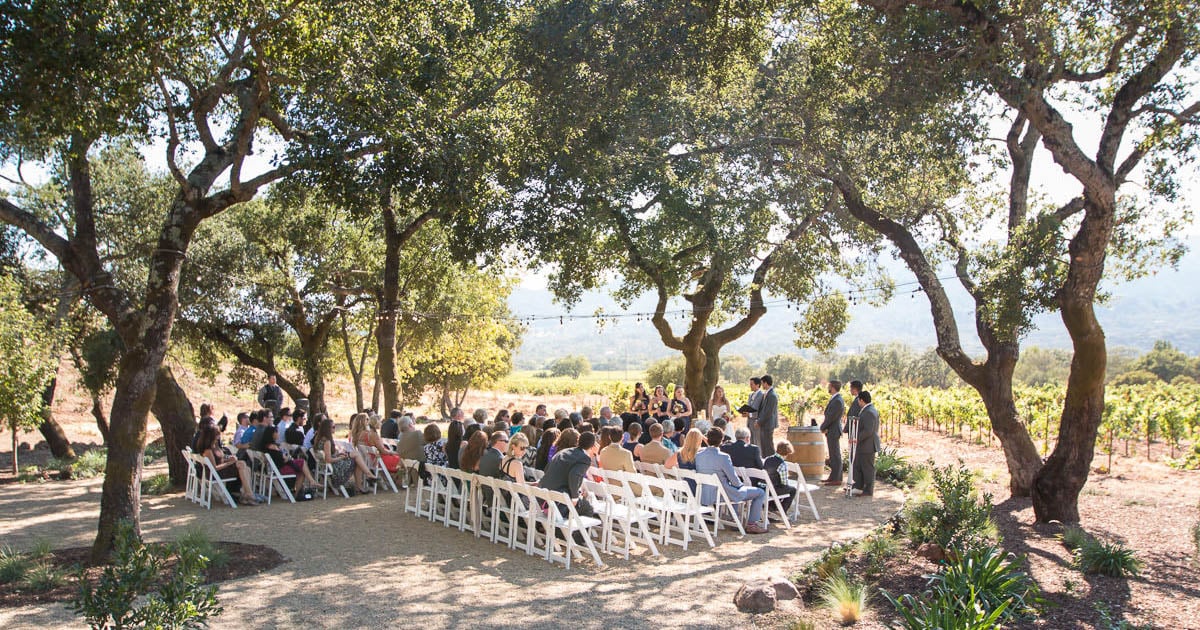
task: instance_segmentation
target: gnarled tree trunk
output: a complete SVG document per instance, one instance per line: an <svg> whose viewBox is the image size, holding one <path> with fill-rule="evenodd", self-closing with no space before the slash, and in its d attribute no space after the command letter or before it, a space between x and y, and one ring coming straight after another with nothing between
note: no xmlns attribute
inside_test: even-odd
<svg viewBox="0 0 1200 630"><path fill-rule="evenodd" d="M44 405L43 420L38 429L46 440L52 455L59 459L74 459L76 455L69 440L62 428L53 417L52 405L56 389L57 378L53 378L43 391L42 397Z"/></svg>
<svg viewBox="0 0 1200 630"><path fill-rule="evenodd" d="M182 449L189 446L197 428L194 409L185 392L174 378L173 372L169 366L163 365L158 373L155 384L156 392L151 410L162 428L170 479L173 486L180 487L186 483L188 465L182 454Z"/></svg>

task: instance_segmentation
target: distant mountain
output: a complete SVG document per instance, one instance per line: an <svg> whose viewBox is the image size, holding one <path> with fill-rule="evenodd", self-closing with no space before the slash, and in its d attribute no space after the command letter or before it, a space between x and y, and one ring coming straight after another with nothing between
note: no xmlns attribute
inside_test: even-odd
<svg viewBox="0 0 1200 630"><path fill-rule="evenodd" d="M519 368L537 369L556 357L572 354L587 355L594 366L615 369L640 367L649 361L674 354L663 345L649 320L619 319L599 329L593 319L572 316L590 316L600 307L610 314L620 312L612 298L602 292L585 293L579 305L569 312L554 302L548 290L523 286L514 291L508 303L517 315L563 315L561 324L557 318L530 323L516 361ZM1096 308L1111 348L1125 346L1143 351L1151 348L1155 340L1166 339L1188 354L1200 354L1200 252L1186 255L1177 270L1167 269L1143 279L1107 287L1112 299ZM901 294L883 307L851 306L851 322L839 342L839 352L854 352L871 343L900 342L921 350L936 344L928 304L923 294ZM774 354L802 352L793 343L792 325L798 313L777 305L744 337L723 349L723 356L742 355L755 364ZM1046 313L1035 319L1036 328L1026 336L1023 345L1070 349L1070 340L1057 313ZM965 292L954 282L946 282L967 351L980 352L982 347L974 340L973 307ZM655 301L649 294L632 303L628 312L652 312ZM913 277L896 261L887 265L898 284L913 281ZM915 285L900 288L905 292Z"/></svg>

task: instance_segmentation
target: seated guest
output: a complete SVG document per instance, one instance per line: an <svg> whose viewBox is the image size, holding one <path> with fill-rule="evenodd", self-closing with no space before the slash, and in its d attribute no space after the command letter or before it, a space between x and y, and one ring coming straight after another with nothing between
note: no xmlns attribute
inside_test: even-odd
<svg viewBox="0 0 1200 630"><path fill-rule="evenodd" d="M306 413L301 410L296 412L294 421L284 434L284 442L293 447L300 447L304 446L305 430L305 425L307 420ZM294 448L292 453L295 454Z"/></svg>
<svg viewBox="0 0 1200 630"><path fill-rule="evenodd" d="M500 471L502 460L510 442L507 431L496 431L489 436L488 447L481 456L478 475L500 479Z"/></svg>
<svg viewBox="0 0 1200 630"><path fill-rule="evenodd" d="M283 443L284 437L287 431L294 423L290 410L286 408L280 411L280 420L275 427L277 429L276 434L277 443Z"/></svg>
<svg viewBox="0 0 1200 630"><path fill-rule="evenodd" d="M351 444L357 448L366 446L375 448L378 454L368 458L368 464L375 465L374 457L378 457L383 461L385 469L390 473L396 473L400 468L400 455L385 447L379 434L379 420L375 415L358 414L354 417L359 419L359 427L355 430L352 420L351 437Z"/></svg>
<svg viewBox="0 0 1200 630"><path fill-rule="evenodd" d="M516 483L527 483L533 480L532 475L527 475L523 462L523 457L529 449L529 443L524 434L518 433L511 437L506 456L501 465L501 478Z"/></svg>
<svg viewBox="0 0 1200 630"><path fill-rule="evenodd" d="M593 417L593 409L589 406L585 405L580 411L580 419L581 425L590 425L592 431L599 435L598 431L600 424L598 420ZM588 428L588 426L583 426L584 430Z"/></svg>
<svg viewBox="0 0 1200 630"><path fill-rule="evenodd" d="M610 426L621 426L622 423L620 418L614 416L613 412L610 406L605 405L601 407L598 421L601 427Z"/></svg>
<svg viewBox="0 0 1200 630"><path fill-rule="evenodd" d="M509 422L510 417L510 413L508 409L500 409L497 413L493 420L492 425L499 425L502 421L507 425Z"/></svg>
<svg viewBox="0 0 1200 630"><path fill-rule="evenodd" d="M595 433L587 432L578 436L578 444L564 449L556 454L547 467L546 472L539 484L540 487L553 491L564 492L578 504L578 500L581 495L582 484L598 450L598 445ZM565 517L568 511L565 506L558 506Z"/></svg>
<svg viewBox="0 0 1200 630"><path fill-rule="evenodd" d="M748 533L755 534L767 533L767 528L762 521L765 493L763 489L743 484L735 472L729 455L721 451L718 446L723 440L723 433L718 429L711 429L705 441L712 446L707 446L698 452L695 459L697 472L716 475L730 499L734 504L746 501L750 501L750 510L745 529ZM701 488L701 503L705 505L713 505L717 499L716 489L706 485ZM692 440L690 431L685 447Z"/></svg>
<svg viewBox="0 0 1200 630"><path fill-rule="evenodd" d="M426 463L431 465L448 466L448 455L446 451L446 440L442 440L440 428L435 423L428 423L423 432L424 444L423 449L426 455ZM461 431L461 423L458 423L459 427Z"/></svg>
<svg viewBox="0 0 1200 630"><path fill-rule="evenodd" d="M314 441L317 430L327 415L319 413L311 417L305 429L304 448L311 449Z"/></svg>
<svg viewBox="0 0 1200 630"><path fill-rule="evenodd" d="M640 461L643 448L641 441L641 426L638 424L631 424L629 434L623 434L618 427L616 434L618 438L623 438L620 442L620 446L629 452L635 461Z"/></svg>
<svg viewBox="0 0 1200 630"><path fill-rule="evenodd" d="M786 458L794 452L792 445L786 441L781 441L776 446L776 453L770 456L763 462L763 466L769 476L777 494L781 499L782 506L785 513L789 510L797 494L797 487L787 483L789 476Z"/></svg>
<svg viewBox="0 0 1200 630"><path fill-rule="evenodd" d="M510 437L523 430L525 423L525 418L523 412L516 412L511 415Z"/></svg>
<svg viewBox="0 0 1200 630"><path fill-rule="evenodd" d="M748 428L743 427L737 429L735 433L736 441L725 443L720 446L721 451L729 455L734 467L762 469L764 467L760 452L757 446L750 444L750 432Z"/></svg>
<svg viewBox="0 0 1200 630"><path fill-rule="evenodd" d="M248 429L251 423L250 418L250 414L246 412L241 412L237 414L237 424L232 442L231 443L235 445L240 442L244 432Z"/></svg>
<svg viewBox="0 0 1200 630"><path fill-rule="evenodd" d="M295 476L293 493L298 494L305 488L311 489L317 485L304 459L300 458L294 458L286 451L282 450L275 438L278 428L268 425L261 429L261 440L256 440L256 450L263 452L270 458L282 476Z"/></svg>
<svg viewBox="0 0 1200 630"><path fill-rule="evenodd" d="M265 414L262 412L257 411L250 414L250 424L242 433L240 438L234 445L239 452L238 459L245 459L246 456L242 452L250 449L252 445L255 433L264 423Z"/></svg>
<svg viewBox="0 0 1200 630"><path fill-rule="evenodd" d="M601 427L601 443L610 442L601 448L597 457L600 468L635 473L636 469L632 452L619 442L621 432L619 428L614 426ZM633 441L634 446L642 446Z"/></svg>
<svg viewBox="0 0 1200 630"><path fill-rule="evenodd" d="M427 461L423 446L423 434L415 428L415 424L411 416L403 416L398 420L400 435L397 444L397 452L401 458L416 460L422 462Z"/></svg>
<svg viewBox="0 0 1200 630"><path fill-rule="evenodd" d="M202 423L201 432L197 440L197 452L210 461L216 470L219 477L231 494L240 494L239 502L248 505L256 505L260 503L253 494L249 468L245 462L231 457L226 457L224 452L218 445L219 433L214 423Z"/></svg>
<svg viewBox="0 0 1200 630"><path fill-rule="evenodd" d="M482 427L487 423L488 413L486 409L478 408L472 413L472 419L474 423Z"/></svg>
<svg viewBox="0 0 1200 630"><path fill-rule="evenodd" d="M641 453L641 461L656 464L662 465L666 468L675 468L678 464L677 452L671 449L675 448L673 443L662 439L664 424L655 423L650 425L650 432L651 438L650 442L642 446ZM672 448L665 446L669 444Z"/></svg>
<svg viewBox="0 0 1200 630"><path fill-rule="evenodd" d="M446 465L451 468L458 469L461 450L466 441L465 436L465 428L462 420L451 420L447 429L447 437L443 449L445 451Z"/></svg>
<svg viewBox="0 0 1200 630"><path fill-rule="evenodd" d="M580 433L575 429L571 428L561 429L558 437L548 454L549 459L553 459L557 453L568 448L573 448L577 446Z"/></svg>
<svg viewBox="0 0 1200 630"><path fill-rule="evenodd" d="M400 410L392 410L389 414L388 419L383 422L380 431L381 437L387 439L398 439L399 435L399 420L403 415Z"/></svg>
<svg viewBox="0 0 1200 630"><path fill-rule="evenodd" d="M544 471L550 459L550 453L560 434L558 428L550 427L542 433L536 453L534 463L536 469Z"/></svg>
<svg viewBox="0 0 1200 630"><path fill-rule="evenodd" d="M684 434L676 430L674 422L664 422L662 424L664 430L662 439L672 442L676 448L682 448L683 444Z"/></svg>
<svg viewBox="0 0 1200 630"><path fill-rule="evenodd" d="M369 468L366 461L357 450L347 451L338 446L333 437L334 424L331 418L325 417L318 428L314 440L314 448L322 454L324 462L330 464L333 472L331 482L335 488L347 486L352 475L355 483L355 488L360 489L364 488L366 480L375 481L375 476L369 473Z"/></svg>
<svg viewBox="0 0 1200 630"><path fill-rule="evenodd" d="M468 440L466 445L462 450L459 459L460 469L466 472L478 473L480 460L487 446L488 439L482 431L475 431Z"/></svg>
<svg viewBox="0 0 1200 630"><path fill-rule="evenodd" d="M683 445L678 454L678 465L680 469L696 470L696 457L698 453L704 445L704 438L697 429L690 429L683 441ZM664 425L669 424L664 421Z"/></svg>

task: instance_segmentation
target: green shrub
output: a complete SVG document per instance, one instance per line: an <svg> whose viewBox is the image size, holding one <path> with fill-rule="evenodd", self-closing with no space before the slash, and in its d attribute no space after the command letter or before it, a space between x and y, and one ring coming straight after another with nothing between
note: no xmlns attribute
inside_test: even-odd
<svg viewBox="0 0 1200 630"><path fill-rule="evenodd" d="M44 592L52 590L65 583L65 576L49 561L39 561L30 566L24 577L24 583L26 587L35 592Z"/></svg>
<svg viewBox="0 0 1200 630"><path fill-rule="evenodd" d="M94 586L80 576L80 592L70 606L92 629L130 627L200 628L222 612L216 597L217 586L203 586L205 570L208 560L194 548L184 545L145 545L139 540L130 522L123 522L118 525L114 543L115 548L111 565L107 566ZM164 566L173 555L177 561L166 582L155 591Z"/></svg>
<svg viewBox="0 0 1200 630"><path fill-rule="evenodd" d="M846 556L851 548L840 545L836 544L825 550L819 558L813 561L807 566L806 570L814 574L821 580L825 580L835 575L842 570Z"/></svg>
<svg viewBox="0 0 1200 630"><path fill-rule="evenodd" d="M208 559L208 565L214 567L224 566L229 560L227 552L214 543L203 528L199 526L191 526L176 541L176 545L181 548L189 548Z"/></svg>
<svg viewBox="0 0 1200 630"><path fill-rule="evenodd" d="M885 447L877 454L876 465L876 477L902 487L911 487L920 478L916 475L919 467L913 465L898 453L898 449Z"/></svg>
<svg viewBox="0 0 1200 630"><path fill-rule="evenodd" d="M864 539L859 545L859 549L868 562L867 572L873 574L879 574L885 567L886 561L900 552L900 546L894 537L886 533L879 533Z"/></svg>
<svg viewBox="0 0 1200 630"><path fill-rule="evenodd" d="M1070 526L1068 526L1059 537L1065 548L1072 551L1076 550L1091 539L1090 535L1085 532L1082 528Z"/></svg>
<svg viewBox="0 0 1200 630"><path fill-rule="evenodd" d="M141 494L149 496L157 496L169 493L172 489L172 485L168 474L158 474L141 480Z"/></svg>
<svg viewBox="0 0 1200 630"><path fill-rule="evenodd" d="M862 583L850 580L844 571L839 571L823 583L820 589L820 597L825 606L832 611L834 618L843 624L852 624L860 620L867 610L867 601L869 597L869 587Z"/></svg>
<svg viewBox="0 0 1200 630"><path fill-rule="evenodd" d="M155 442L155 443L147 445L143 454L143 465L150 465L155 461L163 458L166 454L165 445L159 442Z"/></svg>
<svg viewBox="0 0 1200 630"><path fill-rule="evenodd" d="M30 559L24 554L20 553L8 546L0 548L0 583L11 583L23 580L30 566Z"/></svg>
<svg viewBox="0 0 1200 630"><path fill-rule="evenodd" d="M999 626L999 620L1006 610L1007 602L996 609L988 612L975 601L974 592L964 608L963 602L954 600L944 593L939 593L924 601L911 595L903 595L897 600L886 594L887 599L894 605L901 618L901 626L907 630L950 629L958 630L990 630Z"/></svg>
<svg viewBox="0 0 1200 630"><path fill-rule="evenodd" d="M1089 539L1075 550L1074 560L1076 568L1086 574L1098 574L1116 577L1135 576L1139 574L1142 564L1134 555L1132 551L1120 543L1112 543L1095 539Z"/></svg>
<svg viewBox="0 0 1200 630"><path fill-rule="evenodd" d="M28 554L29 557L34 560L39 560L47 558L52 555L54 550L53 545L48 539L43 538L39 538L34 543Z"/></svg>
<svg viewBox="0 0 1200 630"><path fill-rule="evenodd" d="M1005 608L1001 620L1013 620L1032 617L1036 612L1036 607L1041 601L1038 588L1029 575L1025 572L1001 550L993 547L972 550L955 562L949 564L939 573L931 577L930 584L935 591L944 590L966 609L972 599L987 612Z"/></svg>
<svg viewBox="0 0 1200 630"><path fill-rule="evenodd" d="M46 468L54 470L69 471L72 478L80 479L94 478L104 473L106 462L106 448L94 448L85 452L73 460L65 460L54 458L48 462Z"/></svg>
<svg viewBox="0 0 1200 630"><path fill-rule="evenodd" d="M988 493L980 494L975 486L972 472L961 463L957 466L935 467L931 469L932 481L929 491L921 498L915 501L905 511L907 533L915 544L930 542L935 543L946 549L953 549L964 553L972 549L985 546L998 537L997 530L990 516L992 496Z"/></svg>

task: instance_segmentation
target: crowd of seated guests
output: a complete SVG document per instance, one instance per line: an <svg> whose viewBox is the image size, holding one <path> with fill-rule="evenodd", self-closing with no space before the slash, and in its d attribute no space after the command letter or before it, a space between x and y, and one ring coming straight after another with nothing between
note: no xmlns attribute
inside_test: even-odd
<svg viewBox="0 0 1200 630"><path fill-rule="evenodd" d="M463 408L452 409L445 431L433 422L418 430L412 416L393 410L383 422L374 413L358 413L351 418L347 435L351 448L343 449L335 438L336 423L324 414L280 409L277 413L267 409L238 414L230 449L222 446L221 431L211 417L211 406L202 406L202 419L192 449L210 459L244 503L256 503L264 499L250 493L250 465L245 453L251 449L264 452L284 475L295 475L297 492L316 485L311 471L318 463L309 449L321 455L319 462L332 468L330 484L366 492L375 480L378 456L389 473L400 472L402 459L458 469L519 483L533 483L539 470L542 487L567 493L574 501L585 495L581 482L590 466L633 473L637 461L715 474L733 501L750 503L747 532L766 532L763 505L766 489L739 482L734 467L764 469L787 510L797 491L787 483L786 458L792 450L787 442L779 442L775 454L763 461L759 447L750 443L750 430L741 427L728 436L728 402L721 396L713 406L726 411L711 421L692 418L692 404L680 387L669 398L660 385L651 396L638 383L628 412L618 417L605 405L596 416L589 406L575 412L538 405L530 415L503 408L494 415L477 408L468 418ZM708 505L716 500L708 486L700 499Z"/></svg>

